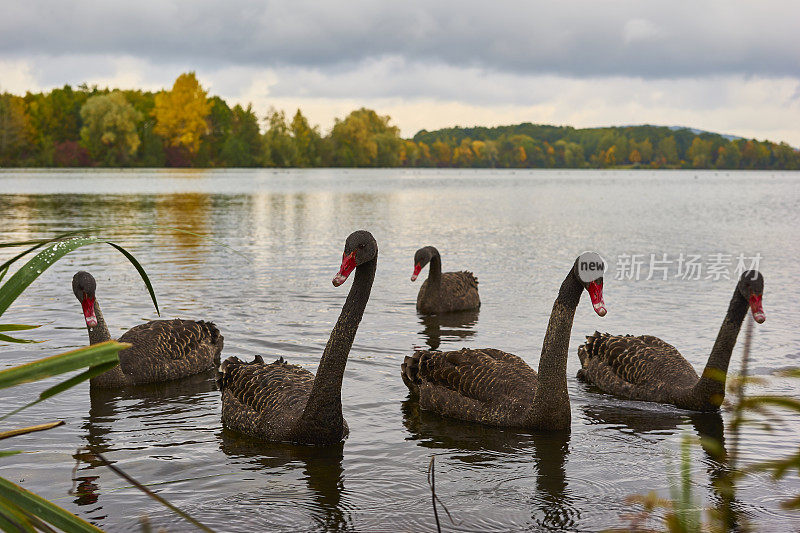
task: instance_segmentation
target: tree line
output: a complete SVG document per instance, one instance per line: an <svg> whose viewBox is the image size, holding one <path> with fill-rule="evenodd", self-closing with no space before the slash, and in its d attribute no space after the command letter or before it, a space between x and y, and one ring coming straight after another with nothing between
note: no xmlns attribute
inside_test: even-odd
<svg viewBox="0 0 800 533"><path fill-rule="evenodd" d="M84 84L74 89L70 86L22 96L0 93L0 167L76 167L97 166L128 167L391 167L558 168L697 168L720 169L800 169L800 152L785 143L726 137L718 134L656 126L635 126L580 129L527 123L497 127L450 128L419 132L411 139L402 139L398 128L390 124L390 118L365 108L357 109L342 119L336 119L331 131L323 135L318 126L312 126L299 108L290 120L283 111L271 109L261 121L250 105L230 107L221 97L208 95L192 72L179 75L171 89L158 92L102 89Z"/></svg>

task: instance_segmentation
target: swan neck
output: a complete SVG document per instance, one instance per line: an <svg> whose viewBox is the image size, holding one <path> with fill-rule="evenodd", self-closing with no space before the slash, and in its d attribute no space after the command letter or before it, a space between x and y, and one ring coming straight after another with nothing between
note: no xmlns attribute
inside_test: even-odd
<svg viewBox="0 0 800 533"><path fill-rule="evenodd" d="M97 325L93 327L87 327L90 343L91 345L111 340L110 334L98 302L95 299L94 310L97 321Z"/></svg>
<svg viewBox="0 0 800 533"><path fill-rule="evenodd" d="M724 399L726 378L730 359L742 324L748 310L748 302L736 288L735 290L706 365L700 378L693 391L693 396L699 400L706 408L718 408Z"/></svg>
<svg viewBox="0 0 800 533"><path fill-rule="evenodd" d="M322 356L308 400L302 416L303 422L332 427L344 426L341 402L341 388L347 359L369 298L375 274L378 257L357 267L352 285L336 324L332 331Z"/></svg>
<svg viewBox="0 0 800 533"><path fill-rule="evenodd" d="M532 413L533 418L532 425L538 429L551 430L559 430L568 429L570 425L571 415L567 386L566 371L570 338L575 312L583 290L583 286L571 270L563 282L552 309L543 343L538 372L538 386L534 399Z"/></svg>
<svg viewBox="0 0 800 533"><path fill-rule="evenodd" d="M442 269L441 258L439 252L435 250L429 264L429 274L428 278L430 287L439 287L441 284L442 273Z"/></svg>
<svg viewBox="0 0 800 533"><path fill-rule="evenodd" d="M113 388L123 386L126 382L126 377L122 370L121 365L118 364L116 367L90 379L90 383L92 387L109 388ZM87 327L91 346L92 345L111 340L110 334L98 302L95 300L94 309L95 315L97 319L97 325L93 327Z"/></svg>

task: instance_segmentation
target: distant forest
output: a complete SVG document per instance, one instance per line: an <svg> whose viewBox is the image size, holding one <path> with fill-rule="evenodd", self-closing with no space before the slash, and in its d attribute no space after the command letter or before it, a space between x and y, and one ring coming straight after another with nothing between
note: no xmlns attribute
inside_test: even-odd
<svg viewBox="0 0 800 533"><path fill-rule="evenodd" d="M208 95L192 72L180 75L170 91L112 90L84 85L72 89L69 85L44 93L0 94L0 167L433 167L480 168L688 168L711 169L800 169L800 153L787 144L727 137L712 133L655 126L635 126L577 129L567 126L552 126L527 123L512 126L455 128L419 132L411 139L401 139L398 127L390 125L390 118L363 107L336 121L331 131L323 136L318 126L311 126L299 108L290 120L283 111L272 109L260 121L250 105L230 107L222 98Z"/></svg>

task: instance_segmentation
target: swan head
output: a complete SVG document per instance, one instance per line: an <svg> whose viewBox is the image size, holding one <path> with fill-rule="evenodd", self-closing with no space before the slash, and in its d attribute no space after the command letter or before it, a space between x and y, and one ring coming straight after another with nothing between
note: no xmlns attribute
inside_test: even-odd
<svg viewBox="0 0 800 533"><path fill-rule="evenodd" d="M97 325L97 318L94 311L96 298L95 294L96 286L96 282L94 278L90 273L83 271L79 271L74 276L72 282L73 293L81 303L86 323L89 328L93 327Z"/></svg>
<svg viewBox="0 0 800 533"><path fill-rule="evenodd" d="M438 250L432 246L426 246L416 251L414 258L414 269L411 278L412 282L416 280L421 270L431 261L433 257L439 254Z"/></svg>
<svg viewBox="0 0 800 533"><path fill-rule="evenodd" d="M376 258L378 253L378 249L377 242L369 231L363 230L359 230L354 232L346 239L341 266L339 271L332 281L333 285L337 287L344 283L352 271L357 267Z"/></svg>
<svg viewBox="0 0 800 533"><path fill-rule="evenodd" d="M764 322L766 317L762 305L762 301L764 282L762 274L756 270L750 270L743 272L738 283L737 288L741 295L748 301L754 320L759 324Z"/></svg>
<svg viewBox="0 0 800 533"><path fill-rule="evenodd" d="M594 311L601 317L605 316L607 312L603 297L603 274L606 268L606 264L602 258L597 252L586 251L576 258L572 271L589 294Z"/></svg>

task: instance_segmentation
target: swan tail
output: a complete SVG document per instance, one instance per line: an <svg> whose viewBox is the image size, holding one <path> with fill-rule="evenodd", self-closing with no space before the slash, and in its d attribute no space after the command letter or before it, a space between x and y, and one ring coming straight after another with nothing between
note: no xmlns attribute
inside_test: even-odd
<svg viewBox="0 0 800 533"><path fill-rule="evenodd" d="M256 355L251 363L242 362L238 357L234 356L229 357L222 362L218 369L217 381L220 391L223 392L226 388L230 388L245 371L248 367L253 365L264 366L264 360L260 355Z"/></svg>
<svg viewBox="0 0 800 533"><path fill-rule="evenodd" d="M590 359L600 357L605 348L605 343L609 337L608 333L601 333L596 330L593 334L586 337L586 342L578 347L578 355L581 363L582 369L586 367ZM580 378L585 378L582 371L579 371L578 376Z"/></svg>
<svg viewBox="0 0 800 533"><path fill-rule="evenodd" d="M403 363L401 365L401 377L408 388L413 395L419 395L419 386L421 383L421 379L419 373L421 360L425 353L422 351L417 351L411 356L406 356Z"/></svg>
<svg viewBox="0 0 800 533"><path fill-rule="evenodd" d="M462 271L464 276L466 279L469 285L470 285L474 288L477 289L478 285L478 278L470 271Z"/></svg>
<svg viewBox="0 0 800 533"><path fill-rule="evenodd" d="M198 321L197 323L201 329L201 330L208 338L210 345L211 343L213 354L213 358L215 366L219 366L221 362L221 354L224 344L224 337L213 322L203 321Z"/></svg>

